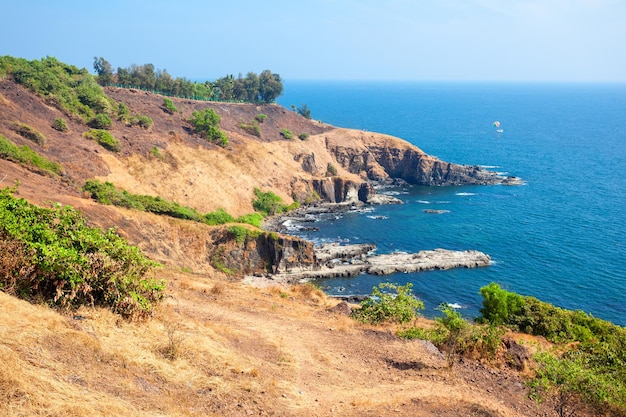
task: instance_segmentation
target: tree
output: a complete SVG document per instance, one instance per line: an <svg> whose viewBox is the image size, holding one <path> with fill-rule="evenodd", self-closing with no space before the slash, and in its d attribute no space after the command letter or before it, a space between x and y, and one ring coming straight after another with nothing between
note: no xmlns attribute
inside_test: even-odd
<svg viewBox="0 0 626 417"><path fill-rule="evenodd" d="M102 57L94 57L94 69L98 77L98 83L101 85L110 85L114 83L114 77L113 70L111 64Z"/></svg>
<svg viewBox="0 0 626 417"><path fill-rule="evenodd" d="M297 113L309 120L311 119L311 111L306 104L303 104L302 107L297 108Z"/></svg>
<svg viewBox="0 0 626 417"><path fill-rule="evenodd" d="M269 103L274 102L276 98L280 96L283 91L283 87L281 79L278 74L272 74L270 70L264 70L259 77L260 86L259 87L260 98L262 102Z"/></svg>
<svg viewBox="0 0 626 417"><path fill-rule="evenodd" d="M252 103L255 103L259 101L259 96L260 82L259 78L257 74L253 72L248 72L248 73L243 81L244 85L245 93L245 100Z"/></svg>

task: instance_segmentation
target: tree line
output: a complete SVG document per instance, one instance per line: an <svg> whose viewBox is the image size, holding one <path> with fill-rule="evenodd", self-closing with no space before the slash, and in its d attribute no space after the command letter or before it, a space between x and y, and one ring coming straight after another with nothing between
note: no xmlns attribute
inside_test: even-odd
<svg viewBox="0 0 626 417"><path fill-rule="evenodd" d="M283 93L283 85L280 75L265 69L259 74L248 72L245 77L240 73L238 77L230 75L212 81L199 82L191 81L183 77L174 78L164 69L158 69L152 64L137 65L133 64L128 68L119 67L114 71L112 65L102 57L94 57L94 68L99 83L104 86L115 85L138 88L155 91L161 94L165 95L204 100L225 101L236 101L256 103L271 103Z"/></svg>

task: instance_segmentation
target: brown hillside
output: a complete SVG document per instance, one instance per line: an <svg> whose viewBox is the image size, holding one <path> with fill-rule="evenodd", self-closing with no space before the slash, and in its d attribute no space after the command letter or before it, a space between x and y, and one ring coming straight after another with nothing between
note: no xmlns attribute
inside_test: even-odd
<svg viewBox="0 0 626 417"><path fill-rule="evenodd" d="M404 172L409 163L429 169L416 176L427 181L458 181L467 171L425 155L418 148L391 136L337 128L305 119L277 105L228 104L172 99L180 112L170 116L161 109L163 98L151 93L110 88L108 95L127 104L133 113L150 116L155 124L148 130L116 123L111 132L121 143L121 153L112 153L81 136L87 129L23 88L7 80L0 80L0 133L18 145L27 145L65 167L65 176L55 178L0 159L0 187L20 181L19 196L42 205L54 200L80 208L94 225L113 227L164 267L153 272L167 281L167 297L152 320L128 322L106 310L83 307L75 312L57 311L0 294L0 416L383 416L549 416L552 408L529 399L522 376L502 364L493 366L466 359L450 368L435 347L419 340L406 341L393 336L393 328L364 326L331 309L339 303L310 286L257 288L213 269L209 259L216 227L97 204L79 192L85 180L92 178L107 180L134 193L157 195L206 212L222 207L234 215L252 212L253 187L272 190L290 203L293 196L312 194L312 180L323 181L328 163L336 165L339 177L355 183L388 178L390 169ZM231 144L224 150L192 134L186 121L195 109L215 108ZM31 125L45 136L48 142L42 147L16 134L10 127L15 121ZM238 124L251 121L257 113L267 114L260 139L244 132ZM279 134L282 128L311 135L307 140L286 140ZM50 126L58 116L67 119L71 132L59 133ZM150 153L157 146L162 159Z"/></svg>

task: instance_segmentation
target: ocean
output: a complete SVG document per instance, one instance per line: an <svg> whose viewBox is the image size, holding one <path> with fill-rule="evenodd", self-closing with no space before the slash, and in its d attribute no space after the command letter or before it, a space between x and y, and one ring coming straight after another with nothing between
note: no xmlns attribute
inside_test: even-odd
<svg viewBox="0 0 626 417"><path fill-rule="evenodd" d="M277 101L285 107L308 105L313 118L333 125L385 133L404 139L442 160L462 164L481 165L495 171L521 177L525 183L520 186L406 187L385 190L401 199L406 204L370 207L366 210L323 217L317 223L318 230L296 233L314 242L376 243L378 253L444 248L458 250L475 249L489 254L494 262L490 267L379 276L361 275L357 277L325 280L317 283L330 295L362 295L371 293L372 287L384 281L400 284L411 282L415 293L426 305L424 315L430 317L436 314L435 308L443 302L459 306L462 314L469 318L478 316L482 301L479 288L495 281L505 289L534 297L564 308L580 310L621 325L626 322L626 84L550 84L285 81L285 92ZM493 121L499 121L501 132L497 132ZM443 210L438 215L424 210Z"/></svg>

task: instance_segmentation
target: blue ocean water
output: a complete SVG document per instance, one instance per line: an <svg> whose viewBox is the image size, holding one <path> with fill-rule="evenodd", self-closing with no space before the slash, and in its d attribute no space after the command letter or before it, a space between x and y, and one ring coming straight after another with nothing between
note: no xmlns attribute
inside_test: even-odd
<svg viewBox="0 0 626 417"><path fill-rule="evenodd" d="M371 212L357 212L321 219L318 232L302 232L302 236L315 242L336 241L355 243L374 242L380 253L440 248L461 250L474 249L488 253L495 262L491 267L394 275L383 277L364 275L352 278L326 280L320 283L330 295L367 294L382 280L401 284L412 282L415 293L426 303L425 315L430 316L441 302L460 304L465 317L477 316L482 300L478 289L492 281L511 291L532 296L568 309L579 309L622 325L626 323L626 85L584 84L542 84L323 82L285 81L285 93L277 100L287 108L308 104L314 119L335 125L386 133L402 138L443 160L463 164L476 164L524 178L524 186L411 187L392 190L406 204L375 207ZM498 133L493 125L494 120L500 121L503 132ZM441 214L425 213L425 209L446 210Z"/></svg>

